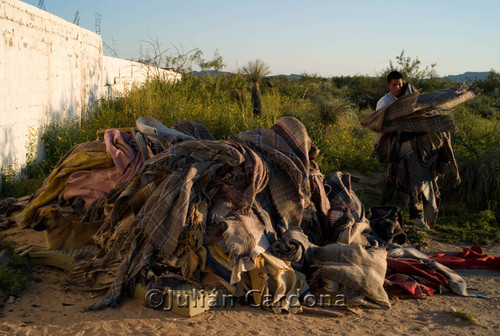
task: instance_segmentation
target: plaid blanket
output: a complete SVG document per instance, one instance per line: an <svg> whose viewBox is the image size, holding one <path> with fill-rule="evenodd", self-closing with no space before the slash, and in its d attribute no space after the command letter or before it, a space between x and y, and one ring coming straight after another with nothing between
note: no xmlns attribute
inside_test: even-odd
<svg viewBox="0 0 500 336"><path fill-rule="evenodd" d="M208 129L204 126L198 123L188 120L184 119L177 122L173 127L176 130L183 133L191 136L196 139L215 140L215 139Z"/></svg>
<svg viewBox="0 0 500 336"><path fill-rule="evenodd" d="M127 233L125 241L113 241L114 245L107 247L108 253L101 258L95 259L88 264L81 265L74 270L73 275L80 274L81 269L92 268L92 264L101 265L104 259L110 263L123 258L118 266L113 283L104 297L94 304L90 309L98 309L115 304L122 295L129 282L145 267L150 265L154 257L160 260L171 260L175 255L181 233L193 227L200 226L199 217L191 216L192 205L204 199L204 192L208 186L206 182L214 179L215 172L220 168L226 165L236 167L243 162L243 155L232 147L222 142L208 141L184 141L147 161L142 171L147 171L150 179L146 179L140 189L150 186L150 180L156 181L157 186L140 209ZM132 189L136 189L137 181L132 181ZM161 178L151 178L151 175L161 176Z"/></svg>
<svg viewBox="0 0 500 336"><path fill-rule="evenodd" d="M450 171L455 178L456 184L460 183L460 175L451 144L451 139L449 133L443 132L429 132L412 136L409 140L401 141L401 134L388 133L384 134L376 146L374 152L379 161L385 164L385 173L386 183L391 186L391 192L397 191L402 198L409 200L412 219L417 214L413 212L426 212L427 223L432 227L438 212L440 195L437 181L438 177L444 175L446 167L450 167ZM391 195L388 193L383 196L389 201Z"/></svg>
<svg viewBox="0 0 500 336"><path fill-rule="evenodd" d="M440 263L431 259L430 257L416 249L412 248L404 247L406 248L395 248L389 251L387 256L390 258L410 258L419 262L424 263L438 272L445 276L448 282L449 289L453 292L459 295L464 296L481 296L481 295L468 290L467 285L464 279L454 271Z"/></svg>
<svg viewBox="0 0 500 336"><path fill-rule="evenodd" d="M252 269L257 256L269 247L268 236L277 238L278 227L300 226L305 208L315 208L311 199L311 183L309 171L319 167L309 164L318 152L308 136L305 127L296 118L284 117L269 129L245 132L236 137L230 137L227 142L204 139L176 141L165 151L151 157L140 171L122 191L115 203L110 217L95 236L96 243L105 250L102 256L77 266L71 275L73 281L90 285L89 280L105 270L108 264L114 272L114 278L106 295L90 308L97 309L115 304L142 269L151 267L153 263L180 267L187 280L200 261L195 254L205 239L213 236L221 250L227 255L232 264L231 283L241 280L241 272ZM176 126L200 137L211 138L199 126L183 122ZM313 181L318 189L322 188L320 172L316 171ZM200 210L200 205L210 202L211 206L208 212ZM162 130L160 125L154 124L157 129Z"/></svg>
<svg viewBox="0 0 500 336"><path fill-rule="evenodd" d="M422 299L428 296L433 296L436 292L440 293L449 286L448 281L444 275L440 273L434 268L416 259L406 258L391 258L387 257L387 272L384 287L390 292L398 295L403 294L407 294L412 297Z"/></svg>
<svg viewBox="0 0 500 336"><path fill-rule="evenodd" d="M269 129L262 129L240 133L237 138L230 136L230 141L242 142L260 155L266 163L269 171L269 180L268 184L272 199L280 217L279 230L283 232L292 226L300 226L304 210L309 204L311 200L311 186L309 178L310 162L319 152L310 139L303 124L294 117L283 117Z"/></svg>
<svg viewBox="0 0 500 336"><path fill-rule="evenodd" d="M452 168L457 181L459 183L459 174L451 144L450 132L457 130L450 115L439 115L437 110L449 109L476 96L479 92L476 88L463 84L463 85L447 89L439 90L424 94L413 93L402 96L397 101L383 109L373 112L361 121L361 125L374 131L383 133L375 146L374 153L381 163L388 163L385 175L393 175L395 170L390 166L391 162L395 162L413 153L415 157L421 157L424 163L431 166L433 176L441 174L448 163ZM397 132L409 132L414 135L411 140L403 144L399 143Z"/></svg>
<svg viewBox="0 0 500 336"><path fill-rule="evenodd" d="M281 259L291 262L293 267L302 272L306 266L306 255L310 249L317 246L311 243L300 227L292 227L283 233L282 238L274 243L269 249L268 251Z"/></svg>
<svg viewBox="0 0 500 336"><path fill-rule="evenodd" d="M447 89L439 90L424 94L420 94L417 92L405 95L401 97L395 102L384 108L373 112L361 120L361 125L375 132L391 132L396 131L419 132L448 132L457 130L450 115L439 115L436 111L449 109L476 96L479 92L477 88L464 84L463 85Z"/></svg>
<svg viewBox="0 0 500 336"><path fill-rule="evenodd" d="M359 305L372 308L390 308L390 303L386 292L383 287L387 264L386 261L387 252L381 248L374 248L367 250L359 245L330 244L322 247L314 248L311 254L311 263L316 269L313 275L311 283L311 288L321 288L328 293L339 294L343 295L346 305Z"/></svg>
<svg viewBox="0 0 500 336"><path fill-rule="evenodd" d="M337 242L347 244L359 244L363 246L369 245L367 240L364 235L371 232L370 223L365 216L365 210L363 205L352 188L350 174L338 171L331 174L327 180L327 184L330 188L328 199L330 203L330 208L323 225L324 239L324 243L330 243Z"/></svg>
<svg viewBox="0 0 500 336"><path fill-rule="evenodd" d="M342 207L348 210L356 222L367 221L365 215L365 210L363 205L352 188L351 183L351 178L350 174L338 171L331 174L328 178L327 183L331 190L328 196L331 207Z"/></svg>
<svg viewBox="0 0 500 336"><path fill-rule="evenodd" d="M386 184L382 200L382 205L388 203L396 190L404 200L406 199L410 207L410 218L414 218L424 214L428 224L433 227L439 208L440 195L437 183L437 177L443 174L446 166L451 166L456 182L460 182L459 172L451 144L450 132L457 130L450 115L440 115L437 111L449 109L458 104L475 97L479 92L475 87L464 85L423 94L416 92L406 94L385 108L373 112L361 121L362 126L374 131L383 133L375 145L374 154L381 163L385 164Z"/></svg>
<svg viewBox="0 0 500 336"><path fill-rule="evenodd" d="M388 308L390 304L382 286L386 267L386 252L382 249L365 249L359 245L332 244L324 248L316 248L304 228L304 223L314 223L330 214L330 206L345 204L361 221L364 217L363 205L353 196L348 177L340 173L336 175L337 188L330 203L323 184L323 176L313 159L319 153L308 136L304 126L296 118L284 117L269 129L243 132L224 141L214 141L201 126L185 121L178 127L198 139L169 142L163 138L166 150L152 155L131 181L108 195L101 204L112 206L111 213L93 239L101 250L96 257L80 261L70 274L70 279L78 289L107 289L107 293L88 309L97 309L116 305L127 289L134 286L136 282L159 270L179 270L185 280L193 280L197 270L210 273L234 293L247 288L263 288L275 294L288 294L307 287L301 274L292 269L289 262L308 270L314 265L313 282L318 290L344 295L346 303L375 308ZM346 241L351 242L350 236L358 236L351 228ZM281 259L268 253L274 251Z"/></svg>

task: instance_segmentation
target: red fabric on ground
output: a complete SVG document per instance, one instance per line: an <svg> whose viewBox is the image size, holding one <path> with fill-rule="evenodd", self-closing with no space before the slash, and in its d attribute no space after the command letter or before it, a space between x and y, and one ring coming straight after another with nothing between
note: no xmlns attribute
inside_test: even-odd
<svg viewBox="0 0 500 336"><path fill-rule="evenodd" d="M404 294L408 294L414 298L423 299L429 296L433 296L435 293L434 289L425 285L420 284L418 281L411 276L403 274L394 274L386 276L384 286L390 293L398 295Z"/></svg>
<svg viewBox="0 0 500 336"><path fill-rule="evenodd" d="M419 260L407 258L387 258L387 267L386 280L384 286L388 291L394 294L408 294L415 298L424 298L428 296L433 296L437 292L441 292L444 287L448 287L448 281L445 276L425 263Z"/></svg>
<svg viewBox="0 0 500 336"><path fill-rule="evenodd" d="M463 252L451 254L447 254L443 253L433 255L429 255L430 258L444 265L453 269L500 269L500 257L489 256L483 253L481 248L477 243L471 247L463 249Z"/></svg>

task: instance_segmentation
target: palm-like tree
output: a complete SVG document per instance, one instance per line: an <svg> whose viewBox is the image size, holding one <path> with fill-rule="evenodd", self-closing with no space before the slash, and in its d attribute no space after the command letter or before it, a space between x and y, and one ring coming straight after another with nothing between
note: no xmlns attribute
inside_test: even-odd
<svg viewBox="0 0 500 336"><path fill-rule="evenodd" d="M269 66L266 63L259 59L253 61L249 61L247 65L242 67L242 73L246 76L251 80L253 84L252 91L252 95L253 113L256 115L260 115L262 111L262 102L260 89L259 85L265 77L271 73Z"/></svg>

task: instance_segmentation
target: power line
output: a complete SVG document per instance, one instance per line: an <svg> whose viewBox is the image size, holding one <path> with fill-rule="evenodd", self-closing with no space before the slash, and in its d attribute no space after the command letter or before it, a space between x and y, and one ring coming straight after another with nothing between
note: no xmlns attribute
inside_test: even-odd
<svg viewBox="0 0 500 336"><path fill-rule="evenodd" d="M106 44L104 40L102 40L102 43L103 45L110 54L114 57L119 58L119 57L115 50L107 44Z"/></svg>
<svg viewBox="0 0 500 336"><path fill-rule="evenodd" d="M114 39L112 36L112 49L115 50L116 50L116 44Z"/></svg>
<svg viewBox="0 0 500 336"><path fill-rule="evenodd" d="M74 18L73 23L77 25L79 25L80 19L79 10L76 10L75 15L74 13Z"/></svg>

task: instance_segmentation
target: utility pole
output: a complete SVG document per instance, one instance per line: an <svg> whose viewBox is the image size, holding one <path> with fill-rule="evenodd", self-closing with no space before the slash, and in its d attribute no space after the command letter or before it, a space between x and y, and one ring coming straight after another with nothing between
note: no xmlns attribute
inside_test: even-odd
<svg viewBox="0 0 500 336"><path fill-rule="evenodd" d="M101 13L97 12L95 14L95 32L100 35L101 35L101 21L102 17ZM101 38L103 46L112 56L118 58L118 55L114 49L114 48L111 47ZM114 46L114 42L113 40L113 44Z"/></svg>
<svg viewBox="0 0 500 336"><path fill-rule="evenodd" d="M38 8L44 10L46 10L44 2L44 0L39 0Z"/></svg>
<svg viewBox="0 0 500 336"><path fill-rule="evenodd" d="M101 25L101 20L102 16L101 13L97 12L95 14L95 31L99 36L101 33L101 28L100 23Z"/></svg>

